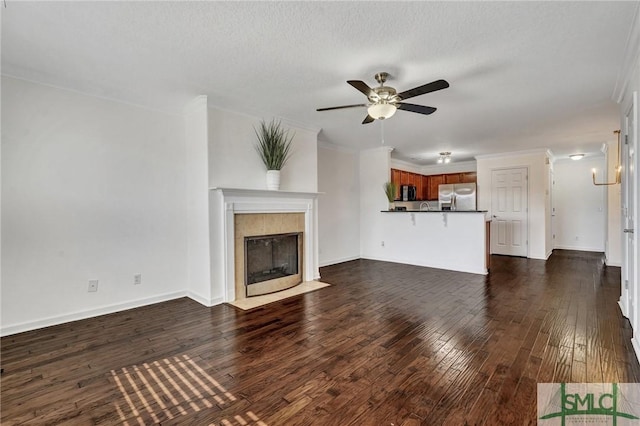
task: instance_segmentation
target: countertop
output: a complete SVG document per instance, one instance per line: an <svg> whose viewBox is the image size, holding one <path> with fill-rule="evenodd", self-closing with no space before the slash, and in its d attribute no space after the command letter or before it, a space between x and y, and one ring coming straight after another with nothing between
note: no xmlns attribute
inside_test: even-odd
<svg viewBox="0 0 640 426"><path fill-rule="evenodd" d="M487 210L418 210L408 209L406 210L383 210L380 212L387 213L487 213Z"/></svg>

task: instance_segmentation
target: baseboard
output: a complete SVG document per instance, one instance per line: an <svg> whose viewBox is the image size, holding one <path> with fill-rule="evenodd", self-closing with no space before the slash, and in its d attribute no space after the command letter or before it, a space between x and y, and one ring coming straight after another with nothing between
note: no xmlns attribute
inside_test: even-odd
<svg viewBox="0 0 640 426"><path fill-rule="evenodd" d="M628 318L628 314L624 305L626 305L621 301L623 300L619 300L618 303L618 305L621 311L621 314L626 318Z"/></svg>
<svg viewBox="0 0 640 426"><path fill-rule="evenodd" d="M553 250L549 251L546 255L545 261L546 259L547 261L552 254L553 254Z"/></svg>
<svg viewBox="0 0 640 426"><path fill-rule="evenodd" d="M196 293L191 291L187 291L186 296L200 304L207 307L210 307L224 303L224 298L220 297L211 299L208 299Z"/></svg>
<svg viewBox="0 0 640 426"><path fill-rule="evenodd" d="M604 252L604 248L585 247L581 246L556 245L553 249L570 250L578 251L599 252Z"/></svg>
<svg viewBox="0 0 640 426"><path fill-rule="evenodd" d="M605 258L605 263L607 266L616 267L620 267L622 266L620 262L611 262L606 259Z"/></svg>
<svg viewBox="0 0 640 426"><path fill-rule="evenodd" d="M6 336L47 327L104 315L122 311L139 307L163 302L187 296L186 291L179 291L122 303L109 305L83 311L36 320L8 326L0 328L0 336Z"/></svg>
<svg viewBox="0 0 640 426"><path fill-rule="evenodd" d="M356 260L360 258L360 256L349 256L347 257L339 258L326 261L320 263L320 267L323 267L332 265L349 261Z"/></svg>
<svg viewBox="0 0 640 426"><path fill-rule="evenodd" d="M475 274L484 275L488 275L488 271L486 268L477 270L471 269L464 269L462 268L458 269L454 269L446 267L446 265L438 265L428 264L420 262L407 262L399 259L376 257L378 256L362 256L361 258L363 259L396 263L438 269L453 271L458 272Z"/></svg>
<svg viewBox="0 0 640 426"><path fill-rule="evenodd" d="M636 356L640 361L640 343L637 338L637 336L634 336L631 340L633 349L634 349Z"/></svg>

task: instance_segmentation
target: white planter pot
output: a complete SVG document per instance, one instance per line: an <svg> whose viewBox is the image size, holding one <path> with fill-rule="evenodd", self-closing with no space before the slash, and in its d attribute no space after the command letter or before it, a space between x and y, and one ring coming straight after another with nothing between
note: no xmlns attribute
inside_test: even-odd
<svg viewBox="0 0 640 426"><path fill-rule="evenodd" d="M266 181L267 189L270 190L279 190L280 184L280 170L268 170L267 173L266 177Z"/></svg>

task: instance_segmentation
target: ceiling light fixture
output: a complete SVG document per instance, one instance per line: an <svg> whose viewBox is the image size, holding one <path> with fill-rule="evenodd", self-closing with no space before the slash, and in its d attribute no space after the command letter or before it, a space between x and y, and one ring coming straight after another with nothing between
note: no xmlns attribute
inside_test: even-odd
<svg viewBox="0 0 640 426"><path fill-rule="evenodd" d="M369 115L370 116L375 119L382 120L387 119L393 116L398 108L395 105L391 104L384 100L382 100L369 106L367 110Z"/></svg>
<svg viewBox="0 0 640 426"><path fill-rule="evenodd" d="M581 153L577 154L568 155L570 156L568 157L575 161L582 159L585 155Z"/></svg>
<svg viewBox="0 0 640 426"><path fill-rule="evenodd" d="M450 162L451 158L451 152L440 152L439 154L440 156L437 161L438 164L446 164Z"/></svg>
<svg viewBox="0 0 640 426"><path fill-rule="evenodd" d="M615 181L613 182L596 183L596 168L592 169L592 180L594 185L599 186L604 186L620 184L621 182L621 157L620 134L620 130L615 130L613 134L617 134L618 150L618 163L615 169L616 174L615 177Z"/></svg>

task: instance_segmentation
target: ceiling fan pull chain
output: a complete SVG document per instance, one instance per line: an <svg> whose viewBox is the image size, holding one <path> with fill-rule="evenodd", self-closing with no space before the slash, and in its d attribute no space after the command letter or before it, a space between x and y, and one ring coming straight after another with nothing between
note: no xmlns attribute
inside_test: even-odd
<svg viewBox="0 0 640 426"><path fill-rule="evenodd" d="M381 136L381 142L383 146L385 142L384 139L384 120L377 120L380 122Z"/></svg>

